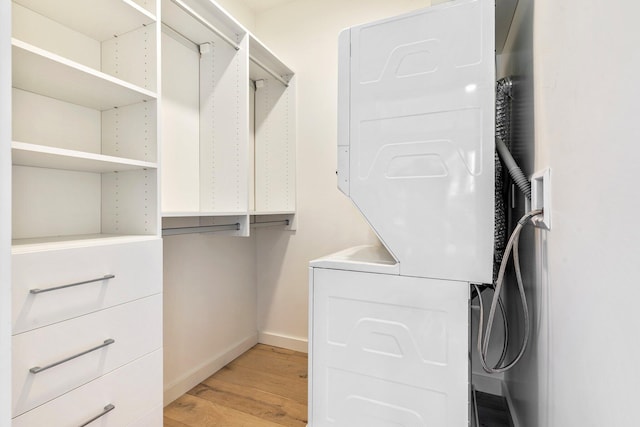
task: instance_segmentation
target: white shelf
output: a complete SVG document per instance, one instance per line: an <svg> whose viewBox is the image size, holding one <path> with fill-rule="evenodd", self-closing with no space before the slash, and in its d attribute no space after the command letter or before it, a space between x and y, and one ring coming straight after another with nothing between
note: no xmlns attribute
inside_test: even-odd
<svg viewBox="0 0 640 427"><path fill-rule="evenodd" d="M155 16L131 0L66 0L62 1L40 0L13 0L17 3L51 19L65 26L99 41L103 41L130 31L137 28L156 22Z"/></svg>
<svg viewBox="0 0 640 427"><path fill-rule="evenodd" d="M161 217L170 218L205 217L219 217L240 216L244 216L248 215L248 212L163 212Z"/></svg>
<svg viewBox="0 0 640 427"><path fill-rule="evenodd" d="M156 99L157 95L153 92L59 56L16 39L12 39L12 47L13 87L79 105L102 111L116 107L123 106Z"/></svg>
<svg viewBox="0 0 640 427"><path fill-rule="evenodd" d="M257 216L276 215L295 215L296 211L251 211L248 213L252 216Z"/></svg>
<svg viewBox="0 0 640 427"><path fill-rule="evenodd" d="M249 211L247 212L163 212L162 216L167 218L172 217L212 217L235 216L247 215L254 216L277 215L294 215L297 213L294 211Z"/></svg>
<svg viewBox="0 0 640 427"><path fill-rule="evenodd" d="M268 48L252 34L250 34L249 43L249 57L259 64L262 64L281 77L290 76L295 73L288 67Z"/></svg>
<svg viewBox="0 0 640 427"><path fill-rule="evenodd" d="M100 173L106 172L123 171L145 169L157 169L157 164L153 163L117 157L58 148L14 141L12 144L12 161L14 165L37 167Z"/></svg>
<svg viewBox="0 0 640 427"><path fill-rule="evenodd" d="M42 251L47 250L54 250L93 246L99 246L109 244L129 243L134 242L158 239L158 235L127 235L105 234L88 234L82 235L59 236L38 238L18 239L12 240L12 254L18 254Z"/></svg>
<svg viewBox="0 0 640 427"><path fill-rule="evenodd" d="M175 31L193 43L198 44L206 43L219 38L217 34L212 40L212 35L216 33L207 26L213 27L218 32L238 44L246 33L246 29L218 5L214 2L209 0L162 0L162 22ZM193 17L194 14L203 20L201 21ZM191 13L188 12L179 5L185 6Z"/></svg>

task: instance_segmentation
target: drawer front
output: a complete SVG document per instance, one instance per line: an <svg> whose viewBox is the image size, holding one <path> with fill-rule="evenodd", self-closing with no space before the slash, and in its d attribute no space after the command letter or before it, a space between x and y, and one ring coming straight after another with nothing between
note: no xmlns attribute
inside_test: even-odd
<svg viewBox="0 0 640 427"><path fill-rule="evenodd" d="M13 416L19 415L58 396L95 379L161 347L162 343L162 296L156 295L13 336L12 343L13 371Z"/></svg>
<svg viewBox="0 0 640 427"><path fill-rule="evenodd" d="M158 350L100 378L61 396L22 415L13 419L12 427L40 427L45 426L68 427L77 427L106 411L109 405L114 405L112 409L90 425L104 427L120 427L134 425L136 421L142 419L154 409L162 405L162 351Z"/></svg>
<svg viewBox="0 0 640 427"><path fill-rule="evenodd" d="M129 301L162 292L162 243L161 238L131 243L110 244L99 246L16 254L12 255L13 319L13 333L16 334L96 311ZM106 275L113 275L116 277L40 293L29 292L35 289L43 290L100 278Z"/></svg>
<svg viewBox="0 0 640 427"><path fill-rule="evenodd" d="M163 407L160 405L155 408L141 418L128 425L127 427L159 427L163 426Z"/></svg>

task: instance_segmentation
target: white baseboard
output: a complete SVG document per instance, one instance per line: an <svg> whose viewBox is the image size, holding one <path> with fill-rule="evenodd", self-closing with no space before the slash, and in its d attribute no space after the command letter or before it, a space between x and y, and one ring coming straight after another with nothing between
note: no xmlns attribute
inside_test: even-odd
<svg viewBox="0 0 640 427"><path fill-rule="evenodd" d="M164 404L165 406L172 402L187 392L195 386L219 370L258 343L258 334L255 333L236 343L230 346L205 362L194 368L170 383L164 385Z"/></svg>
<svg viewBox="0 0 640 427"><path fill-rule="evenodd" d="M303 338L289 336L266 332L259 332L258 337L258 342L264 344L288 349L301 352L308 353L308 340Z"/></svg>

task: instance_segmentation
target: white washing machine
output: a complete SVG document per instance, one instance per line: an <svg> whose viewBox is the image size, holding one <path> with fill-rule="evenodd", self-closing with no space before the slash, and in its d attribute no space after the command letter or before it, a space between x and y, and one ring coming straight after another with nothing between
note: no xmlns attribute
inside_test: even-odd
<svg viewBox="0 0 640 427"><path fill-rule="evenodd" d="M339 255L345 261L341 264L335 257L315 261L310 271L312 317L310 353L310 426L388 427L393 426L467 426L469 418L469 334L469 283L393 274L394 264L376 263L385 257L383 248L360 247Z"/></svg>
<svg viewBox="0 0 640 427"><path fill-rule="evenodd" d="M491 0L456 0L385 20L349 28L340 34L339 45L338 185L363 214L380 239L381 247L355 247L310 263L309 426L382 427L462 427L470 424L469 304L470 284L492 282L494 217L495 2Z"/></svg>

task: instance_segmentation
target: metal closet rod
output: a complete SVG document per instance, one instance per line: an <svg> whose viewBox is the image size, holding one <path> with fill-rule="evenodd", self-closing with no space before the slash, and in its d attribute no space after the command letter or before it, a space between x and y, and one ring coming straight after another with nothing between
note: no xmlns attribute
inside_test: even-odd
<svg viewBox="0 0 640 427"><path fill-rule="evenodd" d="M209 225L185 227L167 228L162 228L162 236L168 236L185 234L204 233L217 232L230 230L237 231L241 228L241 223L235 223L233 224Z"/></svg>
<svg viewBox="0 0 640 427"><path fill-rule="evenodd" d="M288 226L290 225L290 221L291 220L287 219L286 220L276 221L271 221L257 222L251 223L251 226L255 228L266 227L276 226L281 225Z"/></svg>
<svg viewBox="0 0 640 427"><path fill-rule="evenodd" d="M259 67L261 68L276 79L277 80L287 87L289 87L289 83L285 80L282 77L258 60L250 56L250 61L251 61Z"/></svg>
<svg viewBox="0 0 640 427"><path fill-rule="evenodd" d="M217 35L230 45L236 50L240 50L240 46L238 44L212 25L212 24L182 1L180 0L171 0L173 3L193 18L203 25L208 29Z"/></svg>

